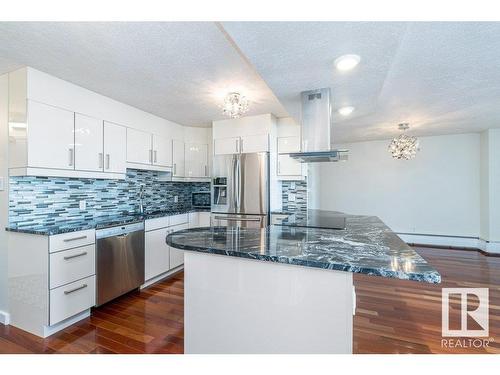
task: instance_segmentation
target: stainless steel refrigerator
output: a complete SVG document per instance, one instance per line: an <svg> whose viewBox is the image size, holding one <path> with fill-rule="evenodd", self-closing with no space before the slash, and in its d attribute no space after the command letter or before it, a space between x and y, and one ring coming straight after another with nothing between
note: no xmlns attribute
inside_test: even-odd
<svg viewBox="0 0 500 375"><path fill-rule="evenodd" d="M219 155L214 157L212 186L211 223L214 226L265 227L269 222L269 180L269 153L265 152L225 155Z"/></svg>

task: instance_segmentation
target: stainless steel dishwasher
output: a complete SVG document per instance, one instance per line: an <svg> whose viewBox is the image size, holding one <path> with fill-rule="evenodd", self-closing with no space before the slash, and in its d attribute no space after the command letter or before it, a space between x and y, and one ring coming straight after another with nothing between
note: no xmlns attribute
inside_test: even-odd
<svg viewBox="0 0 500 375"><path fill-rule="evenodd" d="M138 287L144 283L144 274L145 270L144 261L145 252L144 248L145 244L144 238L144 222L118 226L97 230L96 235L97 252L96 257L96 271L97 283L96 287L97 293L96 299L99 306Z"/></svg>

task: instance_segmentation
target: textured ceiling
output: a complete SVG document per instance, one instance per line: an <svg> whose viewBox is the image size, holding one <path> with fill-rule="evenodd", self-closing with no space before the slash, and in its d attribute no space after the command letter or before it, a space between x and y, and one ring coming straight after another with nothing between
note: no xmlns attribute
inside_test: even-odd
<svg viewBox="0 0 500 375"><path fill-rule="evenodd" d="M409 122L414 135L433 135L479 131L491 127L500 127L500 70L497 65L500 60L500 23L399 23L377 22L279 22L263 23L224 22L223 27L294 118L300 119L299 93L304 90L326 87L332 88L334 110L348 104L357 108L348 118L335 114L333 118L334 136L337 142L341 142L388 138L398 132L396 125L400 122ZM341 73L334 69L333 62L338 56L351 53L361 55L361 62L353 71Z"/></svg>
<svg viewBox="0 0 500 375"><path fill-rule="evenodd" d="M278 116L287 116L286 112L265 83L214 23L206 22L172 23L122 23L118 22L98 23L47 23L0 22L0 74L27 65L55 76L180 124L194 126L209 126L211 121L224 118L218 106L225 92L239 90L251 100L250 114L274 113Z"/></svg>

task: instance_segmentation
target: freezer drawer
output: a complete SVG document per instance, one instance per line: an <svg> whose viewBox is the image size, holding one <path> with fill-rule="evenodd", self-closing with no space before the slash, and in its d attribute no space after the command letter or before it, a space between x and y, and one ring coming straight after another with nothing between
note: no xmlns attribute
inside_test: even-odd
<svg viewBox="0 0 500 375"><path fill-rule="evenodd" d="M212 213L211 218L211 226L221 226L236 227L259 228L265 228L268 224L268 215L239 215L223 213Z"/></svg>

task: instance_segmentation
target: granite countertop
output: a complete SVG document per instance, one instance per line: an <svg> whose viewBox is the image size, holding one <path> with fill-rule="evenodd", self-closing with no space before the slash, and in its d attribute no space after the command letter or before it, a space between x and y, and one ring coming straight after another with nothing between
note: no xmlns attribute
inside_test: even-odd
<svg viewBox="0 0 500 375"><path fill-rule="evenodd" d="M441 281L441 275L432 267L414 250L405 243L376 216L346 215L346 229L338 230L272 225L266 228L242 228L228 227L196 228L175 232L167 236L166 240L169 245L179 249L272 262L317 268L375 275L384 277L436 283Z"/></svg>
<svg viewBox="0 0 500 375"><path fill-rule="evenodd" d="M53 235L90 229L100 229L113 226L133 223L156 218L192 212L210 212L210 209L198 208L185 208L187 209L165 210L148 212L144 214L138 214L126 212L120 215L106 215L75 220L68 220L60 223L48 224L32 223L20 225L12 224L6 227L7 231L17 232L42 235Z"/></svg>

